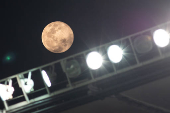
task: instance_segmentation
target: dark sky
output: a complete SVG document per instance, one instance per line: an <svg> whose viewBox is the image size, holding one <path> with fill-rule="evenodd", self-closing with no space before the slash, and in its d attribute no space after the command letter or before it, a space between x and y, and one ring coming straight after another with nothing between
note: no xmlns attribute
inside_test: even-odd
<svg viewBox="0 0 170 113"><path fill-rule="evenodd" d="M1 79L27 70L68 56L99 45L122 37L154 26L167 21L170 20L170 0L43 0L39 1L31 0L7 0L2 3L1 12L1 32L2 32L0 44L0 67L1 65L0 72L1 72L0 77ZM68 24L72 29L74 33L74 41L72 46L69 50L65 52L60 54L56 54L52 53L45 49L42 43L41 39L41 35L42 31L46 25L54 21L62 21ZM4 60L4 57L9 54L11 56L11 60L9 61Z"/></svg>
<svg viewBox="0 0 170 113"><path fill-rule="evenodd" d="M0 44L0 79L22 72L35 67L43 65L47 63L55 61L90 48L95 47L108 42L137 32L157 25L165 22L170 20L170 0L28 0L4 0L0 7L1 9L1 29ZM54 21L62 21L68 24L72 29L74 33L74 41L72 47L67 51L63 53L57 54L52 53L47 50L43 45L41 39L41 34L45 26ZM9 61L5 59L7 55L11 57ZM157 97L152 95L151 93L151 97L144 98L148 100L152 97ZM139 93L143 94L143 92L136 91L139 97ZM121 102L119 107L123 107ZM151 87L148 91L152 92ZM106 105L108 101L104 101ZM160 101L156 103L162 103ZM162 87L159 89L163 89ZM110 101L109 104L111 106Z"/></svg>

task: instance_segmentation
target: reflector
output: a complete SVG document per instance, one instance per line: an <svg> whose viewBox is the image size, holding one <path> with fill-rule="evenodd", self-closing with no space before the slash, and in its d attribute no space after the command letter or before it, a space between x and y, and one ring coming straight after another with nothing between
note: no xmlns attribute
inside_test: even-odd
<svg viewBox="0 0 170 113"><path fill-rule="evenodd" d="M152 38L151 37L146 35L141 35L143 36L140 36L136 38L135 38L134 42L134 46L135 50L139 53L146 53L150 51L151 49L152 51L153 46L152 42Z"/></svg>
<svg viewBox="0 0 170 113"><path fill-rule="evenodd" d="M65 66L66 72L69 78L74 78L78 77L81 73L81 68L77 60L69 60L71 61L67 61Z"/></svg>

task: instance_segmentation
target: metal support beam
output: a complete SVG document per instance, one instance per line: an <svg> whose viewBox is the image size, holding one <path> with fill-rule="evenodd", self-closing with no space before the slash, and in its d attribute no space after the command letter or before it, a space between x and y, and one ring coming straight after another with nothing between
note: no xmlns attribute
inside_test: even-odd
<svg viewBox="0 0 170 113"><path fill-rule="evenodd" d="M91 78L94 80L94 77L91 70L89 69L88 69L90 73ZM84 54L83 54L86 59L86 57L85 52Z"/></svg>
<svg viewBox="0 0 170 113"><path fill-rule="evenodd" d="M7 111L9 109L8 106L7 102L5 101L3 101L5 108Z"/></svg>
<svg viewBox="0 0 170 113"><path fill-rule="evenodd" d="M157 47L160 57L163 57L161 50L158 46Z"/></svg>
<svg viewBox="0 0 170 113"><path fill-rule="evenodd" d="M63 59L60 63L64 72L65 72L68 82L70 87L72 87L72 85L67 73L65 69L65 65L66 61L64 60Z"/></svg>
<svg viewBox="0 0 170 113"><path fill-rule="evenodd" d="M19 76L18 74L17 79L18 83L20 87L21 88L25 98L28 103L29 103L29 99L28 96L25 91L22 84L21 83Z"/></svg>
<svg viewBox="0 0 170 113"><path fill-rule="evenodd" d="M132 105L143 109L150 112L157 113L170 113L170 110L157 106L153 105L154 104L149 104L149 103L138 100L128 96L121 94L117 94L119 95L115 95L116 98L127 103L129 104L127 105Z"/></svg>
<svg viewBox="0 0 170 113"><path fill-rule="evenodd" d="M138 59L135 51L133 45L131 38L130 36L129 38L130 44L135 57L135 59L137 63L138 64L139 64L139 60Z"/></svg>

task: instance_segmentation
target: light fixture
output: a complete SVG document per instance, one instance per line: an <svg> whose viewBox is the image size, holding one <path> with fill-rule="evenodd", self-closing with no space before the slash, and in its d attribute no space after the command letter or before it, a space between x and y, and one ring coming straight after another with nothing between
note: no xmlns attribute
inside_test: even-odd
<svg viewBox="0 0 170 113"><path fill-rule="evenodd" d="M113 45L109 46L109 47L107 51L108 56L111 62L115 63L119 63L122 59L123 53L122 49L118 46L116 45Z"/></svg>
<svg viewBox="0 0 170 113"><path fill-rule="evenodd" d="M87 55L86 61L88 66L89 67L94 70L100 68L102 66L103 60L102 56L97 52L95 51L91 52Z"/></svg>
<svg viewBox="0 0 170 113"><path fill-rule="evenodd" d="M13 97L13 95L12 97L14 90L14 88L12 86L12 80L11 79L7 82L9 82L9 84L8 86L5 82L5 86L4 84L0 84L0 96L3 102L4 101L14 98Z"/></svg>
<svg viewBox="0 0 170 113"><path fill-rule="evenodd" d="M31 71L30 73L29 71L28 78L26 78L20 79L22 85L26 93L30 93L30 92L34 91L34 87L33 89L34 86L34 82L31 78Z"/></svg>
<svg viewBox="0 0 170 113"><path fill-rule="evenodd" d="M47 74L45 70L43 70L41 71L42 75L42 76L45 82L48 87L51 87L51 82L48 75Z"/></svg>
<svg viewBox="0 0 170 113"><path fill-rule="evenodd" d="M152 42L153 44L151 36L146 35L142 35L140 36L136 38L135 37L134 43L134 47L137 52L143 54L141 53L146 53L150 51L153 47L153 46Z"/></svg>
<svg viewBox="0 0 170 113"><path fill-rule="evenodd" d="M81 73L81 68L77 60L69 60L71 61L67 61L65 65L65 70L67 74L68 77L70 78L74 78L78 77Z"/></svg>
<svg viewBox="0 0 170 113"><path fill-rule="evenodd" d="M162 47L164 47L168 45L169 44L170 36L168 32L163 29L159 29L157 30L153 33L153 37L154 41L155 42L157 46Z"/></svg>

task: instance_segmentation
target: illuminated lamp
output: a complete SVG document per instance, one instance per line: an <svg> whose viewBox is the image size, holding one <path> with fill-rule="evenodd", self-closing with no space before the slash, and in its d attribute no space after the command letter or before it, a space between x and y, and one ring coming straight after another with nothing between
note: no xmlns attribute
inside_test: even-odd
<svg viewBox="0 0 170 113"><path fill-rule="evenodd" d="M153 38L156 45L160 47L164 47L168 45L169 43L170 36L168 32L163 29L160 29L156 30L153 34Z"/></svg>
<svg viewBox="0 0 170 113"><path fill-rule="evenodd" d="M94 51L92 52L91 52L87 55L86 62L89 68L93 69L94 70L95 70L101 67L103 62L103 58L102 57L98 52Z"/></svg>
<svg viewBox="0 0 170 113"><path fill-rule="evenodd" d="M13 97L13 95L12 97L14 90L14 88L12 86L12 81L11 78L9 81L9 85L7 85L6 81L4 86L4 84L0 84L0 96L3 102L4 101L14 98Z"/></svg>
<svg viewBox="0 0 170 113"><path fill-rule="evenodd" d="M33 89L34 86L34 82L31 78L31 71L30 73L29 71L28 78L26 78L20 79L22 85L26 93L30 93L30 92L34 91L34 87Z"/></svg>
<svg viewBox="0 0 170 113"><path fill-rule="evenodd" d="M46 71L44 70L42 70L41 73L44 81L48 87L51 87L51 82L49 77Z"/></svg>
<svg viewBox="0 0 170 113"><path fill-rule="evenodd" d="M107 53L109 58L111 62L115 63L119 63L122 59L123 55L123 51L122 50L119 46L115 45L112 45L108 47Z"/></svg>

